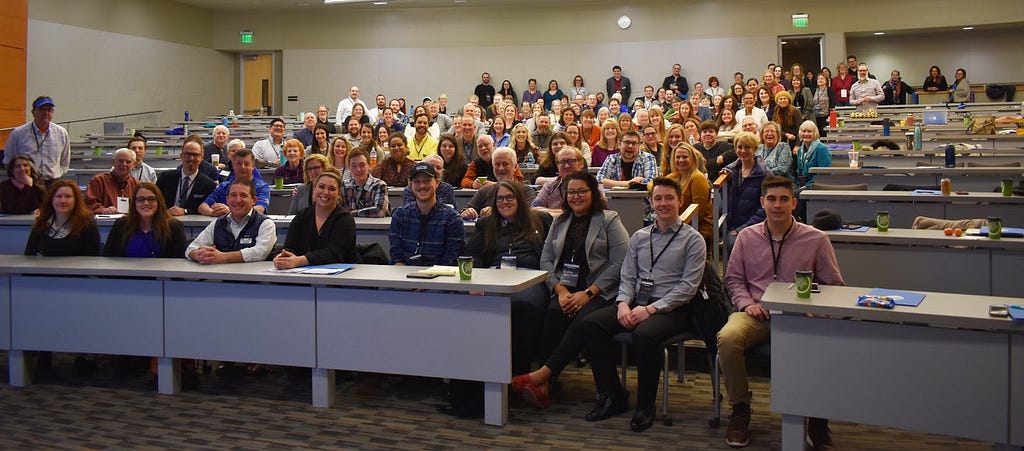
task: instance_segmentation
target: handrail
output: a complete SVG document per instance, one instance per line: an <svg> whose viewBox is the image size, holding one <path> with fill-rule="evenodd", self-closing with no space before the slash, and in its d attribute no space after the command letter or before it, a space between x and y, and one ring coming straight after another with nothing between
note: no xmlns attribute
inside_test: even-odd
<svg viewBox="0 0 1024 451"><path fill-rule="evenodd" d="M162 113L162 110L155 110L151 111L113 115L83 119L67 121L55 121L59 124L69 124L85 122L97 120L108 119L131 116L149 114L158 113Z"/></svg>
<svg viewBox="0 0 1024 451"><path fill-rule="evenodd" d="M724 172L719 175L719 177L713 182L713 186L715 189L719 189L726 183L727 183L730 177L730 173Z"/></svg>
<svg viewBox="0 0 1024 451"><path fill-rule="evenodd" d="M98 120L140 115L158 113L162 113L162 110L154 110L150 111L113 115L90 118L66 121L53 121L60 125L68 125L76 123L86 122ZM5 128L0 128L0 132L9 131L13 130L18 127L9 127Z"/></svg>
<svg viewBox="0 0 1024 451"><path fill-rule="evenodd" d="M698 204L694 203L688 206L680 215L680 219L684 222L691 222L694 218L698 210Z"/></svg>

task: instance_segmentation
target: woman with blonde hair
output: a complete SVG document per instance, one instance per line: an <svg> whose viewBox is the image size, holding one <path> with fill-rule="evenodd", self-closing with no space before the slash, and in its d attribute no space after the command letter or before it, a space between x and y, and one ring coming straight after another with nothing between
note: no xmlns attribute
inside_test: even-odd
<svg viewBox="0 0 1024 451"><path fill-rule="evenodd" d="M706 162L702 154L692 145L682 141L673 149L671 160L671 170L665 176L673 179L679 182L682 188L682 194L683 204L680 210L680 214L691 204L698 204L698 231L709 244L713 225L711 197L710 192L710 183L705 172Z"/></svg>
<svg viewBox="0 0 1024 451"><path fill-rule="evenodd" d="M312 184L320 173L327 171L344 171L345 168L337 168L331 164L326 156L319 154L312 154L307 157L304 164L304 183L293 190L291 201L288 214L292 215L296 214L305 208L312 204ZM343 176L346 172L340 172Z"/></svg>
<svg viewBox="0 0 1024 451"><path fill-rule="evenodd" d="M602 166L605 159L609 156L619 152L618 146L618 142L621 132L618 122L612 119L608 119L601 124L601 137L592 150L592 157L591 166L598 167Z"/></svg>
<svg viewBox="0 0 1024 451"><path fill-rule="evenodd" d="M539 148L533 142L528 126L524 123L519 123L512 128L510 139L508 147L512 148L516 153L518 163L523 163L526 159L528 152L533 153L535 159L539 159Z"/></svg>
<svg viewBox="0 0 1024 451"><path fill-rule="evenodd" d="M347 153L351 150L349 142L342 137L338 137L333 140L330 147L330 152L327 158L328 162L333 166L337 168L342 168L347 167ZM383 160L383 155L378 155L379 160Z"/></svg>
<svg viewBox="0 0 1024 451"><path fill-rule="evenodd" d="M681 142L686 142L684 130L682 124L672 124L666 131L663 141L663 147L664 151L659 162L660 171L660 175L665 176L672 172L673 163L672 159L674 150Z"/></svg>

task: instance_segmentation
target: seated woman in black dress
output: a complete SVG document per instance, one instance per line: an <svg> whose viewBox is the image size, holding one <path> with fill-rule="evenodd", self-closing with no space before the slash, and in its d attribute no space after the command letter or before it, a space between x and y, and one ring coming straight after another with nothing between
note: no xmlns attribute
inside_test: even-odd
<svg viewBox="0 0 1024 451"><path fill-rule="evenodd" d="M91 211L87 208L81 190L71 180L59 180L50 187L40 206L40 211L29 235L24 254L29 255L58 256L100 256L100 237L98 228Z"/></svg>
<svg viewBox="0 0 1024 451"><path fill-rule="evenodd" d="M313 204L298 213L291 222L285 242L285 248L273 259L276 269L289 269L301 266L330 264L335 263L355 263L357 258L355 247L356 229L354 219L348 211L339 205L342 183L340 174L336 171L322 172L316 179L313 188Z"/></svg>
<svg viewBox="0 0 1024 451"><path fill-rule="evenodd" d="M128 214L116 220L112 226L104 247L104 256L147 258L183 258L186 247L186 239L182 223L169 214L163 197L155 184L144 182L133 193Z"/></svg>
<svg viewBox="0 0 1024 451"><path fill-rule="evenodd" d="M26 155L17 155L7 165L7 174L9 178L0 183L0 214L29 214L39 208L45 194L45 188L40 180L39 173L30 157Z"/></svg>
<svg viewBox="0 0 1024 451"><path fill-rule="evenodd" d="M500 181L491 207L493 214L477 219L475 231L468 240L464 253L474 257L474 266L479 268L524 269L540 269L540 260L546 236L553 219L549 213L531 209L520 184L509 181ZM512 368L515 375L529 372L531 360L538 348L545 313L550 297L548 289L542 284L538 284L514 294L511 299L512 319Z"/></svg>
<svg viewBox="0 0 1024 451"><path fill-rule="evenodd" d="M580 321L591 313L611 304L617 295L621 266L626 253L629 235L622 223L617 212L609 210L594 176L584 171L566 177L566 194L561 213L550 229L543 248L540 266L549 273L546 285L553 292L544 318L540 357L546 362L538 371L513 377L512 388L537 407L543 408L549 404L548 397L551 378L558 375L567 364L575 359L586 343Z"/></svg>

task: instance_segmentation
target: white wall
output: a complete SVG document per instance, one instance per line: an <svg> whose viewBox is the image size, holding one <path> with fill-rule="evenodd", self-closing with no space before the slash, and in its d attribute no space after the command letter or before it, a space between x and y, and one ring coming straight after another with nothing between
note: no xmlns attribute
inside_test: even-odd
<svg viewBox="0 0 1024 451"><path fill-rule="evenodd" d="M623 67L624 75L632 79L632 97L642 96L644 84L659 86L664 77L670 74L671 64L679 61L689 82L705 81L709 75L717 75L724 85L729 84L736 69L748 74L765 66L771 59L737 59L733 55L771 55L775 53L775 41L771 39L749 38L721 38L684 40L503 47L477 46L458 48L298 49L284 50L283 96L299 96L299 102L285 102L285 113L289 115L310 110L320 103L328 105L333 112L339 100L348 94L349 85L360 86L362 99L372 103L375 93L382 92L389 98L404 97L410 105L419 103L423 96L437 97L440 92L446 92L452 105L464 104L485 70L492 75L492 84L498 89L503 79L509 79L519 95L526 89L528 78L538 78L538 89L545 90L550 79L557 79L563 92L567 92L574 74L581 73L590 92L603 91L612 66L617 64Z"/></svg>
<svg viewBox="0 0 1024 451"><path fill-rule="evenodd" d="M961 66L968 72L968 80L977 83L1020 82L1024 76L1024 60L1020 53L1024 28L987 31L979 30L957 30L944 33L861 37L847 38L847 49L861 60L869 63L873 73L881 79L888 79L891 70L899 70L905 82L914 86L920 86L928 74L929 69L933 64L939 67L951 84L955 70Z"/></svg>
<svg viewBox="0 0 1024 451"><path fill-rule="evenodd" d="M57 107L55 120L60 121L151 110L163 110L163 114L125 121L128 128L149 125L166 125L181 118L186 108L196 118L226 111L233 101L235 59L231 54L200 47L135 36L30 19L28 25L27 85L26 94L28 105L37 96L44 93L53 97ZM75 138L82 134L102 131L101 121L72 126L71 134Z"/></svg>

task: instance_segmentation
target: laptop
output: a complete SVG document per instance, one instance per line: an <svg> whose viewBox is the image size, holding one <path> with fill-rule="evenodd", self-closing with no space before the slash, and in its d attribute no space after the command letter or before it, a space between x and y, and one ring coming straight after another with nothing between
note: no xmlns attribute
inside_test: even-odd
<svg viewBox="0 0 1024 451"><path fill-rule="evenodd" d="M923 114L923 121L924 125L947 125L947 112L944 110L925 110Z"/></svg>
<svg viewBox="0 0 1024 451"><path fill-rule="evenodd" d="M125 136L125 127L123 122L103 122L103 134L106 136Z"/></svg>

